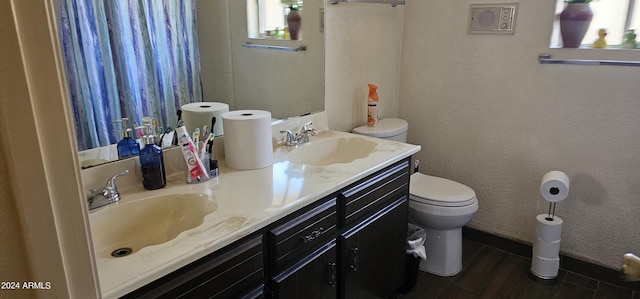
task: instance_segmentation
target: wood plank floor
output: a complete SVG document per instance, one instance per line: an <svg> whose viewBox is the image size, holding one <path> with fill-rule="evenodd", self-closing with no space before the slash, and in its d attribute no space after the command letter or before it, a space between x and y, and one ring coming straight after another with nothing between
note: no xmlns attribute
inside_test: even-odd
<svg viewBox="0 0 640 299"><path fill-rule="evenodd" d="M558 282L554 285L545 285L535 282L529 277L530 259L516 255L467 239L463 237L463 270L457 275L453 277L441 277L420 271L417 283L413 290L406 294L399 294L394 298L398 299L431 298L435 299L454 298L488 298L492 299L507 298L521 299L554 298L581 299L585 298L602 299L640 299L640 292L603 282L575 273L560 269L558 277Z"/></svg>

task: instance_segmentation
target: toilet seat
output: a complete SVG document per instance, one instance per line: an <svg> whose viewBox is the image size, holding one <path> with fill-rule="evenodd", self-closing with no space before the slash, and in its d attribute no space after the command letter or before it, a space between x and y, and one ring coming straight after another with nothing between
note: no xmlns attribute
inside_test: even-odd
<svg viewBox="0 0 640 299"><path fill-rule="evenodd" d="M463 184L447 179L415 172L410 178L410 199L416 202L429 205L444 207L461 207L471 205L477 202L476 195L473 189Z"/></svg>

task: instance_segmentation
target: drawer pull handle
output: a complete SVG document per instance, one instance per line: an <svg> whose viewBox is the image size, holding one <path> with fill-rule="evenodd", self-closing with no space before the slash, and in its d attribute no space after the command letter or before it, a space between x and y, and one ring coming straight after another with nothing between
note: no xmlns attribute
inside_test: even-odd
<svg viewBox="0 0 640 299"><path fill-rule="evenodd" d="M336 263L328 263L327 267L328 273L328 281L329 285L333 288L335 288L337 283L337 270Z"/></svg>
<svg viewBox="0 0 640 299"><path fill-rule="evenodd" d="M358 260L359 258L358 249L357 247L355 248L351 248L351 254L350 252L351 258L350 268L351 268L353 272L357 272L358 268Z"/></svg>
<svg viewBox="0 0 640 299"><path fill-rule="evenodd" d="M302 237L304 244L306 244L313 240L317 238L324 233L324 229L321 227L316 230L311 232L309 235Z"/></svg>

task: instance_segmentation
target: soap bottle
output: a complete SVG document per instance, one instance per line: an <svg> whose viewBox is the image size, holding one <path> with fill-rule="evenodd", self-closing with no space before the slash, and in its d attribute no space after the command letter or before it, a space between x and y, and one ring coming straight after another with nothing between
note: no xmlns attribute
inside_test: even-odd
<svg viewBox="0 0 640 299"><path fill-rule="evenodd" d="M154 129L152 125L147 124L144 128L146 131L146 135L144 136L145 146L140 151L139 156L143 179L143 187L148 190L153 190L163 188L166 184L166 177L162 149L155 144L155 140Z"/></svg>
<svg viewBox="0 0 640 299"><path fill-rule="evenodd" d="M123 139L117 143L117 151L119 159L123 159L139 155L140 148L139 143L132 137L133 131L130 126L129 118L122 118L121 120L117 120L113 122L120 122L122 125L122 135Z"/></svg>
<svg viewBox="0 0 640 299"><path fill-rule="evenodd" d="M377 90L377 86L373 84L368 84L369 88L368 105L368 115L367 124L369 127L373 127L378 125L378 112L377 108L378 100Z"/></svg>

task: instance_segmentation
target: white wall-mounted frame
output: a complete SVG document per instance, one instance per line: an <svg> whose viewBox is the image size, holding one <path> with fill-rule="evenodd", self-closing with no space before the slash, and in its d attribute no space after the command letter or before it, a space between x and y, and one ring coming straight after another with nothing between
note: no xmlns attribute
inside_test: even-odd
<svg viewBox="0 0 640 299"><path fill-rule="evenodd" d="M508 3L504 4L470 4L469 27L469 33L510 34L514 34L515 31L518 3Z"/></svg>

